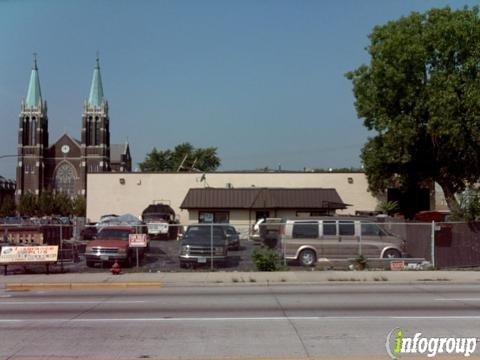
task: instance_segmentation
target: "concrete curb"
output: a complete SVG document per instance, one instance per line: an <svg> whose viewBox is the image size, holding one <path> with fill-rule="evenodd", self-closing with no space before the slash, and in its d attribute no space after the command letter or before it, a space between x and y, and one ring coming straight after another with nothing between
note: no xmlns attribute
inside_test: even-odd
<svg viewBox="0 0 480 360"><path fill-rule="evenodd" d="M54 290L57 289L61 290L76 289L104 289L139 288L160 288L164 285L159 282L56 282L50 283L11 283L5 284L4 289L11 291L16 291L46 289Z"/></svg>
<svg viewBox="0 0 480 360"><path fill-rule="evenodd" d="M46 275L42 274L28 275L11 275L0 277L0 287L9 290L21 290L47 288L54 289L74 289L91 288L102 289L179 287L184 286L256 286L310 284L326 285L331 284L399 284L467 284L480 285L480 272L476 271L350 271L300 271L296 272L217 272L155 273L129 273L117 276L106 273L71 273Z"/></svg>

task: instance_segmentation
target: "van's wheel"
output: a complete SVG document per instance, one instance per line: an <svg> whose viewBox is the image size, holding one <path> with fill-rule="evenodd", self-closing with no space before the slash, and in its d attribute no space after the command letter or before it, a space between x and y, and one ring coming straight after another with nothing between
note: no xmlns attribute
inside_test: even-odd
<svg viewBox="0 0 480 360"><path fill-rule="evenodd" d="M394 249L388 249L384 252L383 257L383 258L390 259L397 258L401 258L401 254L398 250Z"/></svg>
<svg viewBox="0 0 480 360"><path fill-rule="evenodd" d="M298 259L301 265L304 266L314 266L316 262L316 254L313 250L309 249L305 249L300 252Z"/></svg>

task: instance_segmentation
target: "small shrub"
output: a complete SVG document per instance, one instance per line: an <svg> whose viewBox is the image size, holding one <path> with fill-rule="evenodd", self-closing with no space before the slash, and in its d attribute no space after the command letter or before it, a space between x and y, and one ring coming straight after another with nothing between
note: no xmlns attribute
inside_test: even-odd
<svg viewBox="0 0 480 360"><path fill-rule="evenodd" d="M280 258L278 254L275 250L265 249L259 250L257 249L252 252L252 258L258 271L278 271L281 269Z"/></svg>
<svg viewBox="0 0 480 360"><path fill-rule="evenodd" d="M356 268L359 270L364 270L366 268L367 264L367 259L362 255L360 255L355 258Z"/></svg>
<svg viewBox="0 0 480 360"><path fill-rule="evenodd" d="M399 203L396 201L383 201L378 205L376 210L381 212L390 216L394 215L399 209Z"/></svg>

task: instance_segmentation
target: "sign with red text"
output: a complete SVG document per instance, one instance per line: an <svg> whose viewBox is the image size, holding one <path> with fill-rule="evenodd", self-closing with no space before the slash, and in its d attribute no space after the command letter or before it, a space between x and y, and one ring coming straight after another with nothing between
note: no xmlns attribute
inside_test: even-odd
<svg viewBox="0 0 480 360"><path fill-rule="evenodd" d="M45 262L56 262L58 258L58 246L5 246L1 248L0 257L0 263L23 263L36 262L40 263Z"/></svg>
<svg viewBox="0 0 480 360"><path fill-rule="evenodd" d="M147 235L145 234L130 234L129 237L129 246L132 247L140 247L138 248L146 247L147 245Z"/></svg>

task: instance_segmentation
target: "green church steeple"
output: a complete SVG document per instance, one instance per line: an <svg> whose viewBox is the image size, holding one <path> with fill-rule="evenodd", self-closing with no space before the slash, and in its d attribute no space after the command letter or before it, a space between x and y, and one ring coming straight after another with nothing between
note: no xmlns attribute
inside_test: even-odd
<svg viewBox="0 0 480 360"><path fill-rule="evenodd" d="M100 71L99 58L97 57L91 85L89 97L87 102L88 106L95 107L101 107L104 101L104 96L102 83Z"/></svg>
<svg viewBox="0 0 480 360"><path fill-rule="evenodd" d="M27 96L25 100L25 107L30 108L40 107L42 104L42 100L38 70L36 56L34 53L34 64L32 69L28 88L27 92Z"/></svg>

